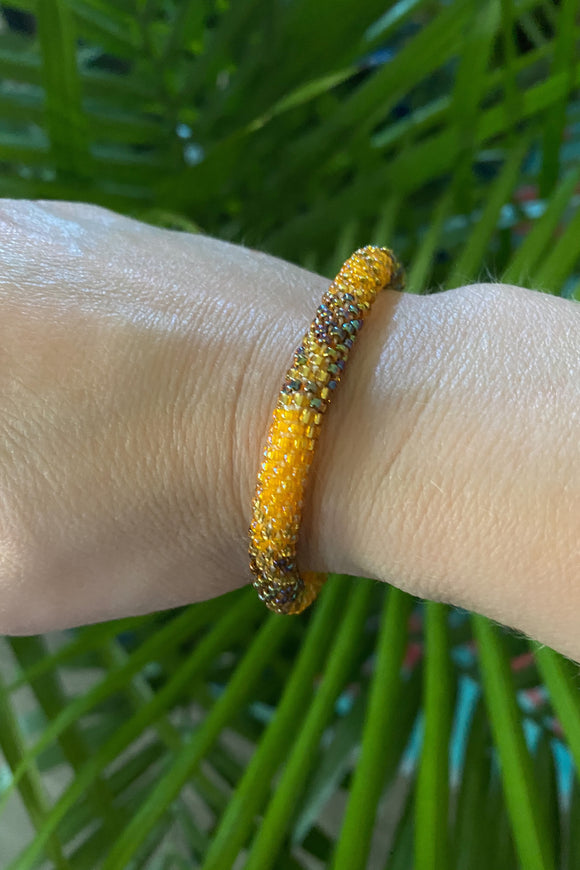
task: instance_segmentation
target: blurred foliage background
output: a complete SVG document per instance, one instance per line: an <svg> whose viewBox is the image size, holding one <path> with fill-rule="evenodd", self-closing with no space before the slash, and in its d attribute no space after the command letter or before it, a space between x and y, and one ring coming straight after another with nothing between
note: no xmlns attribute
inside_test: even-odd
<svg viewBox="0 0 580 870"><path fill-rule="evenodd" d="M312 609L294 620L268 614L250 588L184 610L39 637L2 639L0 664L0 867L124 870L312 868L413 870L575 870L580 867L580 702L577 666L474 615L424 602L366 580L335 576ZM512 281L579 300L579 0L142 0L16 0L0 6L0 196L88 200L160 225L207 233L260 248L330 276L353 248L369 242L392 245L408 265L410 292L434 291L479 278Z"/></svg>

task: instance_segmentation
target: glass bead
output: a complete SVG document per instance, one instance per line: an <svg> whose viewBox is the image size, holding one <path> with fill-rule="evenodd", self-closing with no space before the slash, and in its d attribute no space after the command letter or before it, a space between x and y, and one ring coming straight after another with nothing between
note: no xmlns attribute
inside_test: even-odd
<svg viewBox="0 0 580 870"><path fill-rule="evenodd" d="M299 613L314 599L324 580L324 575L310 573L300 576L295 559L306 482L324 411L338 382L355 335L363 324L363 313L368 311L378 291L400 276L400 267L390 252L383 248L368 247L356 251L346 262L324 295L311 326L294 354L292 367L288 371L274 412L259 471L255 497L252 502L252 516L249 547L250 565L258 595L270 608L278 612ZM280 580L281 573L290 572L287 583ZM277 575L270 572L270 565L275 565Z"/></svg>

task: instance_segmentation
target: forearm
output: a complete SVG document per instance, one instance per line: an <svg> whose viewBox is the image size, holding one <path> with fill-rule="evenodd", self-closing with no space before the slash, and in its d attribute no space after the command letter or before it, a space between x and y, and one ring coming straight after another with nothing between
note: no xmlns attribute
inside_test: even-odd
<svg viewBox="0 0 580 870"><path fill-rule="evenodd" d="M272 409L292 355L329 282L263 254L201 237L161 231L85 205L18 203L4 206L0 386L0 632L25 633L179 605L249 583L247 539L251 500ZM323 425L307 492L299 552L300 568L360 574L387 580L416 594L474 608L529 633L578 658L577 611L580 570L577 536L580 511L580 305L515 288L481 285L421 298L388 292L376 301Z"/></svg>
<svg viewBox="0 0 580 870"><path fill-rule="evenodd" d="M310 312L312 284L326 285L323 280L256 252L206 238L159 230L82 204L5 202L0 206L0 230L3 252L0 299L0 632L28 633L170 607L220 594L249 581L246 532L249 519L239 520L249 506L242 495L259 422L258 405L264 394L249 395L247 371L262 371L264 384L286 365L285 348ZM265 348L268 342L279 356L273 362Z"/></svg>

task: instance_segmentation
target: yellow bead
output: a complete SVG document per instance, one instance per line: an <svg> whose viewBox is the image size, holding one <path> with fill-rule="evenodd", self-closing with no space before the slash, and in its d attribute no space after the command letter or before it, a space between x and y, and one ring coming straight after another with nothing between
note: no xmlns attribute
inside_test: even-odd
<svg viewBox="0 0 580 870"><path fill-rule="evenodd" d="M332 379L338 382L341 375L328 372L329 362L347 358L347 346L332 347L320 341L313 324L302 340L301 347L294 355L293 363L286 376L286 382L298 380L307 384L307 391L281 392L274 414L258 475L256 494L252 503L252 521L250 529L250 556L255 575L254 583L261 597L270 609L283 613L299 613L312 602L325 580L325 574L306 572L301 576L292 565L295 561L301 514L307 477L321 425L324 407L318 412L316 405L331 399L328 383ZM332 320L351 300L342 298L346 292L355 297L362 316L370 307L378 291L397 280L396 289L401 289L401 269L391 252L383 248L367 247L355 252L345 263L323 298L327 307L325 316Z"/></svg>

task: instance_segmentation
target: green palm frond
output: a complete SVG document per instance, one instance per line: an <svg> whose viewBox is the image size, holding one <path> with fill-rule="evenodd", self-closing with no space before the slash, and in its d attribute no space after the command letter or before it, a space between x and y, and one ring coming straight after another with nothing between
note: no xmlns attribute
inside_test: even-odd
<svg viewBox="0 0 580 870"><path fill-rule="evenodd" d="M0 673L0 867L5 870L51 867L79 870L290 868L457 870L574 870L580 862L580 695L577 668L557 654L477 618L360 578L332 577L312 610L291 621L266 614L250 589L173 613L119 621L40 638L3 638ZM161 225L251 244L330 275L353 248L368 242L393 244L408 265L408 290L419 293L481 278L527 283L547 292L579 297L578 203L580 195L579 10L577 0L401 0L397 3L257 0L15 0L0 11L0 195L91 201Z"/></svg>

